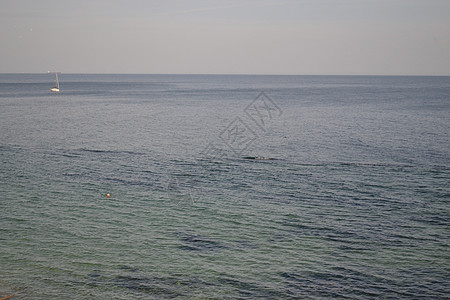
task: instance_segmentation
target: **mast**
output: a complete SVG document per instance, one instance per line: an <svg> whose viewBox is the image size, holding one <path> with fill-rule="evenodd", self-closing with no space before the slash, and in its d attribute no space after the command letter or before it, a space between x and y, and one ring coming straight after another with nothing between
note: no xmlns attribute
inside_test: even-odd
<svg viewBox="0 0 450 300"><path fill-rule="evenodd" d="M57 88L59 89L60 88L59 85L58 75L57 74L58 72L55 73L56 75Z"/></svg>

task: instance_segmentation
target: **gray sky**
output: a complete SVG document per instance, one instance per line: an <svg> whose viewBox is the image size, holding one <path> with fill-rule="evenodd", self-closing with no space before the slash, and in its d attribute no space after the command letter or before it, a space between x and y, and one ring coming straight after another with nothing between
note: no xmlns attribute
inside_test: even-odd
<svg viewBox="0 0 450 300"><path fill-rule="evenodd" d="M450 0L202 0L97 0L0 0L0 73L19 72L41 73L50 70L66 73L124 73L243 74L309 74L450 75Z"/></svg>

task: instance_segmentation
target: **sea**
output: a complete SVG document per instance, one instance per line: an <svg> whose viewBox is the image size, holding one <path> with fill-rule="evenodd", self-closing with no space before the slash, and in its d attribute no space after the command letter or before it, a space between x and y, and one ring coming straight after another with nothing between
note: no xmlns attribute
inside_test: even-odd
<svg viewBox="0 0 450 300"><path fill-rule="evenodd" d="M100 74L62 74L59 93L49 92L55 81L55 74L0 74L0 298L14 295L14 299L441 299L450 298L450 77L400 76L154 75Z"/></svg>

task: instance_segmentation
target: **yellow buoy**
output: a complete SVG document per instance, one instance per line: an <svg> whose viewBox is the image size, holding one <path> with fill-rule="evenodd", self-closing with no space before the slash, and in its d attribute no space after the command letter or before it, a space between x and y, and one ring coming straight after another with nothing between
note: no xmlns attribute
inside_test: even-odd
<svg viewBox="0 0 450 300"><path fill-rule="evenodd" d="M108 198L111 197L110 193L107 193L106 195Z"/></svg>

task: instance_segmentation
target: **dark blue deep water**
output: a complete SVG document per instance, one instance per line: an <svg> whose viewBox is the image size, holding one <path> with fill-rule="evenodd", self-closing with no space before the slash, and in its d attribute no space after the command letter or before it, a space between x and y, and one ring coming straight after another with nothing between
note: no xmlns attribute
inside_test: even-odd
<svg viewBox="0 0 450 300"><path fill-rule="evenodd" d="M0 79L0 298L14 293L16 299L249 299L340 298L359 299L382 298L444 298L450 295L450 77L143 75L60 75L61 93L50 93L55 77L51 74L1 74Z"/></svg>

